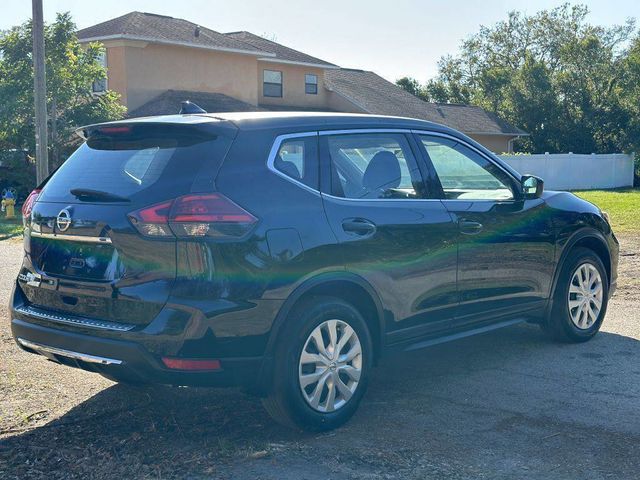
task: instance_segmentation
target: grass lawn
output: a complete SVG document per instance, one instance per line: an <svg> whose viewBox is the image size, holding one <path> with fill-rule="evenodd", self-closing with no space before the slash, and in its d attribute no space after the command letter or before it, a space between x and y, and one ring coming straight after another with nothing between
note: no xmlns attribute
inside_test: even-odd
<svg viewBox="0 0 640 480"><path fill-rule="evenodd" d="M626 189L606 190L575 191L574 193L578 196L593 203L609 214L613 228L616 233L636 233L640 234L640 188L630 188ZM0 240L20 236L22 233L22 220L18 212L17 218L12 220L6 220L2 214L0 214Z"/></svg>
<svg viewBox="0 0 640 480"><path fill-rule="evenodd" d="M22 217L18 214L15 219L7 220L2 212L0 215L0 241L10 238L15 237L22 235L23 228L22 223Z"/></svg>
<svg viewBox="0 0 640 480"><path fill-rule="evenodd" d="M640 234L640 188L629 189L604 190L582 191L572 192L582 198L596 205L609 214L612 226L615 233L636 233Z"/></svg>

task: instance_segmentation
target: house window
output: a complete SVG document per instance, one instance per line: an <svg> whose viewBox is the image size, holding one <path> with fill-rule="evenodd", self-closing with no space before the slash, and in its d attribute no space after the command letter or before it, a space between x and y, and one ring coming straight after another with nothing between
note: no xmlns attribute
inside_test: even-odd
<svg viewBox="0 0 640 480"><path fill-rule="evenodd" d="M263 96L268 97L283 97L282 78L282 71L263 70Z"/></svg>
<svg viewBox="0 0 640 480"><path fill-rule="evenodd" d="M97 80L93 82L92 87L92 93L104 93L107 89L107 81L106 77ZM100 64L102 66L105 68L107 67L107 60L105 50L98 55L97 60Z"/></svg>
<svg viewBox="0 0 640 480"><path fill-rule="evenodd" d="M308 94L317 94L318 92L318 82L317 75L311 74L306 74L305 77L305 93Z"/></svg>

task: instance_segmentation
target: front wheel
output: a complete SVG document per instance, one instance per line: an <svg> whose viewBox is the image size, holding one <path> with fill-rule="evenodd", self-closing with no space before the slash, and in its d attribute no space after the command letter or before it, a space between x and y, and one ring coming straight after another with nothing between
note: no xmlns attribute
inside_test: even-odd
<svg viewBox="0 0 640 480"><path fill-rule="evenodd" d="M608 279L605 268L600 258L591 250L580 247L570 253L563 265L553 299L553 304L550 316L542 326L553 338L567 342L583 342L592 338L599 330L607 310L608 298Z"/></svg>
<svg viewBox="0 0 640 480"><path fill-rule="evenodd" d="M330 297L314 297L295 308L287 320L287 325L277 345L272 387L269 396L263 400L265 408L275 420L289 427L318 431L334 429L346 422L353 415L365 392L372 361L372 346L371 337L366 324L360 313L351 305L339 299Z"/></svg>

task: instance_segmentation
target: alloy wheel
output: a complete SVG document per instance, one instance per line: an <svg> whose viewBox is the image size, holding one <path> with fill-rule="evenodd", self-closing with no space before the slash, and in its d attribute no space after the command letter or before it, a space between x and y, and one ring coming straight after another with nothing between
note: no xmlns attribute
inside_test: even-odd
<svg viewBox="0 0 640 480"><path fill-rule="evenodd" d="M603 283L601 275L597 268L592 264L587 262L578 266L571 279L568 296L568 306L571 319L573 323L577 328L585 330L591 327L597 320L601 310L603 301Z"/></svg>
<svg viewBox="0 0 640 480"><path fill-rule="evenodd" d="M344 406L351 398L357 389L362 371L362 347L358 336L352 327L345 322L333 318L322 323L313 330L307 339L301 352L299 362L299 384L304 398L310 407L323 413L336 411Z"/></svg>

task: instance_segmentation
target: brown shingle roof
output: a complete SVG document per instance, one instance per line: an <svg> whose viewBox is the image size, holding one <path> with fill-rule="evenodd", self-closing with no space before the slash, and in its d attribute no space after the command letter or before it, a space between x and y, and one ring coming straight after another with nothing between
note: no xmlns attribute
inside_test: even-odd
<svg viewBox="0 0 640 480"><path fill-rule="evenodd" d="M496 115L476 106L453 104L439 104L425 102L372 72L367 70L343 69L325 71L325 84L327 88L345 97L365 112L374 114L411 117L443 124L466 133L483 134L526 135L524 131L501 119Z"/></svg>
<svg viewBox="0 0 640 480"><path fill-rule="evenodd" d="M178 90L167 90L141 106L129 112L128 117L138 117L159 115L176 114L180 111L182 101L188 100L195 103L209 113L230 112L244 112L259 111L263 109L229 96L219 93L198 92Z"/></svg>
<svg viewBox="0 0 640 480"><path fill-rule="evenodd" d="M127 14L78 31L77 36L80 41L97 40L103 40L109 38L125 38L138 39L163 43L180 44L195 47L254 54L260 56L274 56L269 52L262 51L249 44L235 39L231 37L182 19L142 12L132 12Z"/></svg>
<svg viewBox="0 0 640 480"><path fill-rule="evenodd" d="M254 48L275 54L275 59L287 62L302 63L320 66L325 68L329 67L338 68L337 66L325 61L288 47L246 31L239 31L224 34L229 37L246 43L252 45Z"/></svg>
<svg viewBox="0 0 640 480"><path fill-rule="evenodd" d="M444 124L467 133L510 135L527 135L522 131L494 114L476 106L426 103L370 71L340 68L330 63L245 31L223 34L181 19L149 13L133 12L127 14L78 31L79 41L102 40L110 38L126 38L251 54L263 59L319 66L325 69L325 84L327 88L345 97L359 109L367 113L411 117ZM221 94L196 93L205 97L195 97L193 92L170 90L131 112L131 116L151 115L178 111L182 100L191 99L210 112L233 111L249 111L263 109Z"/></svg>

